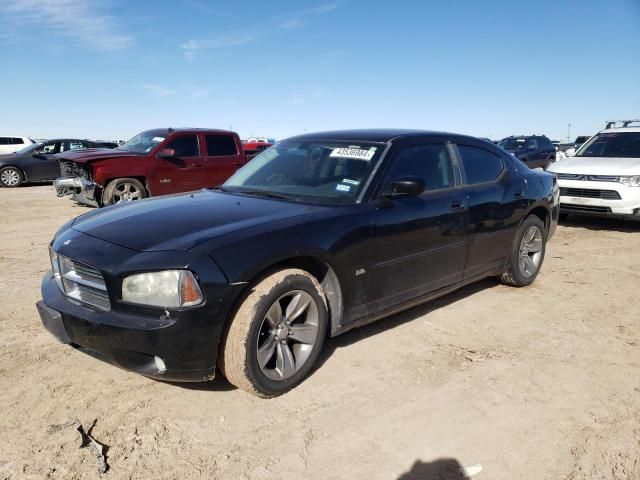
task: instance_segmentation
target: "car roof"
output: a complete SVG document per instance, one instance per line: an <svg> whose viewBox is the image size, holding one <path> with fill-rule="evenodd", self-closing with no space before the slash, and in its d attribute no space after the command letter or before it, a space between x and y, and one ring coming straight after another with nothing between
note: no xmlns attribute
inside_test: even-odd
<svg viewBox="0 0 640 480"><path fill-rule="evenodd" d="M235 132L228 130L221 129L203 128L197 128L181 127L177 128L169 127L165 129L151 129L154 130L163 130L168 133L183 132L206 132L225 133L234 134Z"/></svg>
<svg viewBox="0 0 640 480"><path fill-rule="evenodd" d="M625 133L623 132L632 133L639 133L640 131L640 127L621 127L617 128L611 128L602 130L598 133Z"/></svg>
<svg viewBox="0 0 640 480"><path fill-rule="evenodd" d="M320 132L303 134L287 138L286 141L317 140L336 140L359 141L378 142L385 143L400 138L405 138L415 136L445 136L464 138L468 139L479 140L477 137L468 136L444 132L426 130L408 129L354 129L352 130L341 130Z"/></svg>

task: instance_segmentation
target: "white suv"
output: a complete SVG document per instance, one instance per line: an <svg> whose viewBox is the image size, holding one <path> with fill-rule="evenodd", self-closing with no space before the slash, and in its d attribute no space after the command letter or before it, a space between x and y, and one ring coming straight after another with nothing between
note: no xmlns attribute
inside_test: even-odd
<svg viewBox="0 0 640 480"><path fill-rule="evenodd" d="M4 136L0 135L0 154L9 154L35 143L34 141L27 137L15 136Z"/></svg>
<svg viewBox="0 0 640 480"><path fill-rule="evenodd" d="M560 200L561 214L574 213L602 215L625 216L640 219L640 120L608 121L606 128L593 136L583 144L573 157L567 157L552 164L547 171L556 173L560 190Z"/></svg>

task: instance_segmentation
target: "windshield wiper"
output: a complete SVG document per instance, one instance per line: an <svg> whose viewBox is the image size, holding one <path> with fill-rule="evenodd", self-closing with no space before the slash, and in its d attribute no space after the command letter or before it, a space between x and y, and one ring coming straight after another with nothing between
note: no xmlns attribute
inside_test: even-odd
<svg viewBox="0 0 640 480"><path fill-rule="evenodd" d="M291 197L272 192L268 191L260 190L238 190L231 193L236 193L257 196L269 198L291 200Z"/></svg>

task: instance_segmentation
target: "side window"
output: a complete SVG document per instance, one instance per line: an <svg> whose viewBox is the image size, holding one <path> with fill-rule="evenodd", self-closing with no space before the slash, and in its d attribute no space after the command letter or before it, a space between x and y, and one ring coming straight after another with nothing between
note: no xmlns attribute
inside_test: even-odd
<svg viewBox="0 0 640 480"><path fill-rule="evenodd" d="M43 145L38 149L38 153L43 154L53 154L60 153L61 151L61 142L55 142L51 143L47 143Z"/></svg>
<svg viewBox="0 0 640 480"><path fill-rule="evenodd" d="M492 181L498 178L504 167L502 160L497 155L482 149L474 147L459 145L458 147L466 177L466 184L474 184Z"/></svg>
<svg viewBox="0 0 640 480"><path fill-rule="evenodd" d="M13 143L15 145L22 145L24 144L24 140L21 138L17 137L13 137L12 139L11 137L11 143Z"/></svg>
<svg viewBox="0 0 640 480"><path fill-rule="evenodd" d="M538 149L538 141L534 138L532 138L528 140L525 148L530 149Z"/></svg>
<svg viewBox="0 0 640 480"><path fill-rule="evenodd" d="M447 148L445 144L428 144L426 145L417 145L404 148L398 154L394 160L389 173L388 180L390 182L397 178L408 176L415 176L424 179L427 191L447 188L455 186L453 168L448 153Z"/></svg>
<svg viewBox="0 0 640 480"><path fill-rule="evenodd" d="M5 137L0 137L0 145L7 145L11 143L9 138Z"/></svg>
<svg viewBox="0 0 640 480"><path fill-rule="evenodd" d="M166 148L175 150L175 155L178 157L192 157L199 156L199 150L197 136L192 134L188 135L183 135L176 138L169 143Z"/></svg>
<svg viewBox="0 0 640 480"><path fill-rule="evenodd" d="M77 141L70 141L65 144L65 150L75 150L84 149L88 147L83 143L85 142Z"/></svg>
<svg viewBox="0 0 640 480"><path fill-rule="evenodd" d="M206 141L208 156L231 156L237 154L236 144L233 136L229 135L206 135Z"/></svg>

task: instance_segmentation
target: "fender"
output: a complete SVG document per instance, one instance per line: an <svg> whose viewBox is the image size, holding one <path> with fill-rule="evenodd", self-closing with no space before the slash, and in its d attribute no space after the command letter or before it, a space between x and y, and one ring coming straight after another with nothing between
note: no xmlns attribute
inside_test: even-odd
<svg viewBox="0 0 640 480"><path fill-rule="evenodd" d="M110 158L105 160L101 160L91 163L93 181L99 185L104 187L108 181L117 178L129 177L148 178L153 165L153 161L145 157L136 156L130 157L126 157Z"/></svg>

